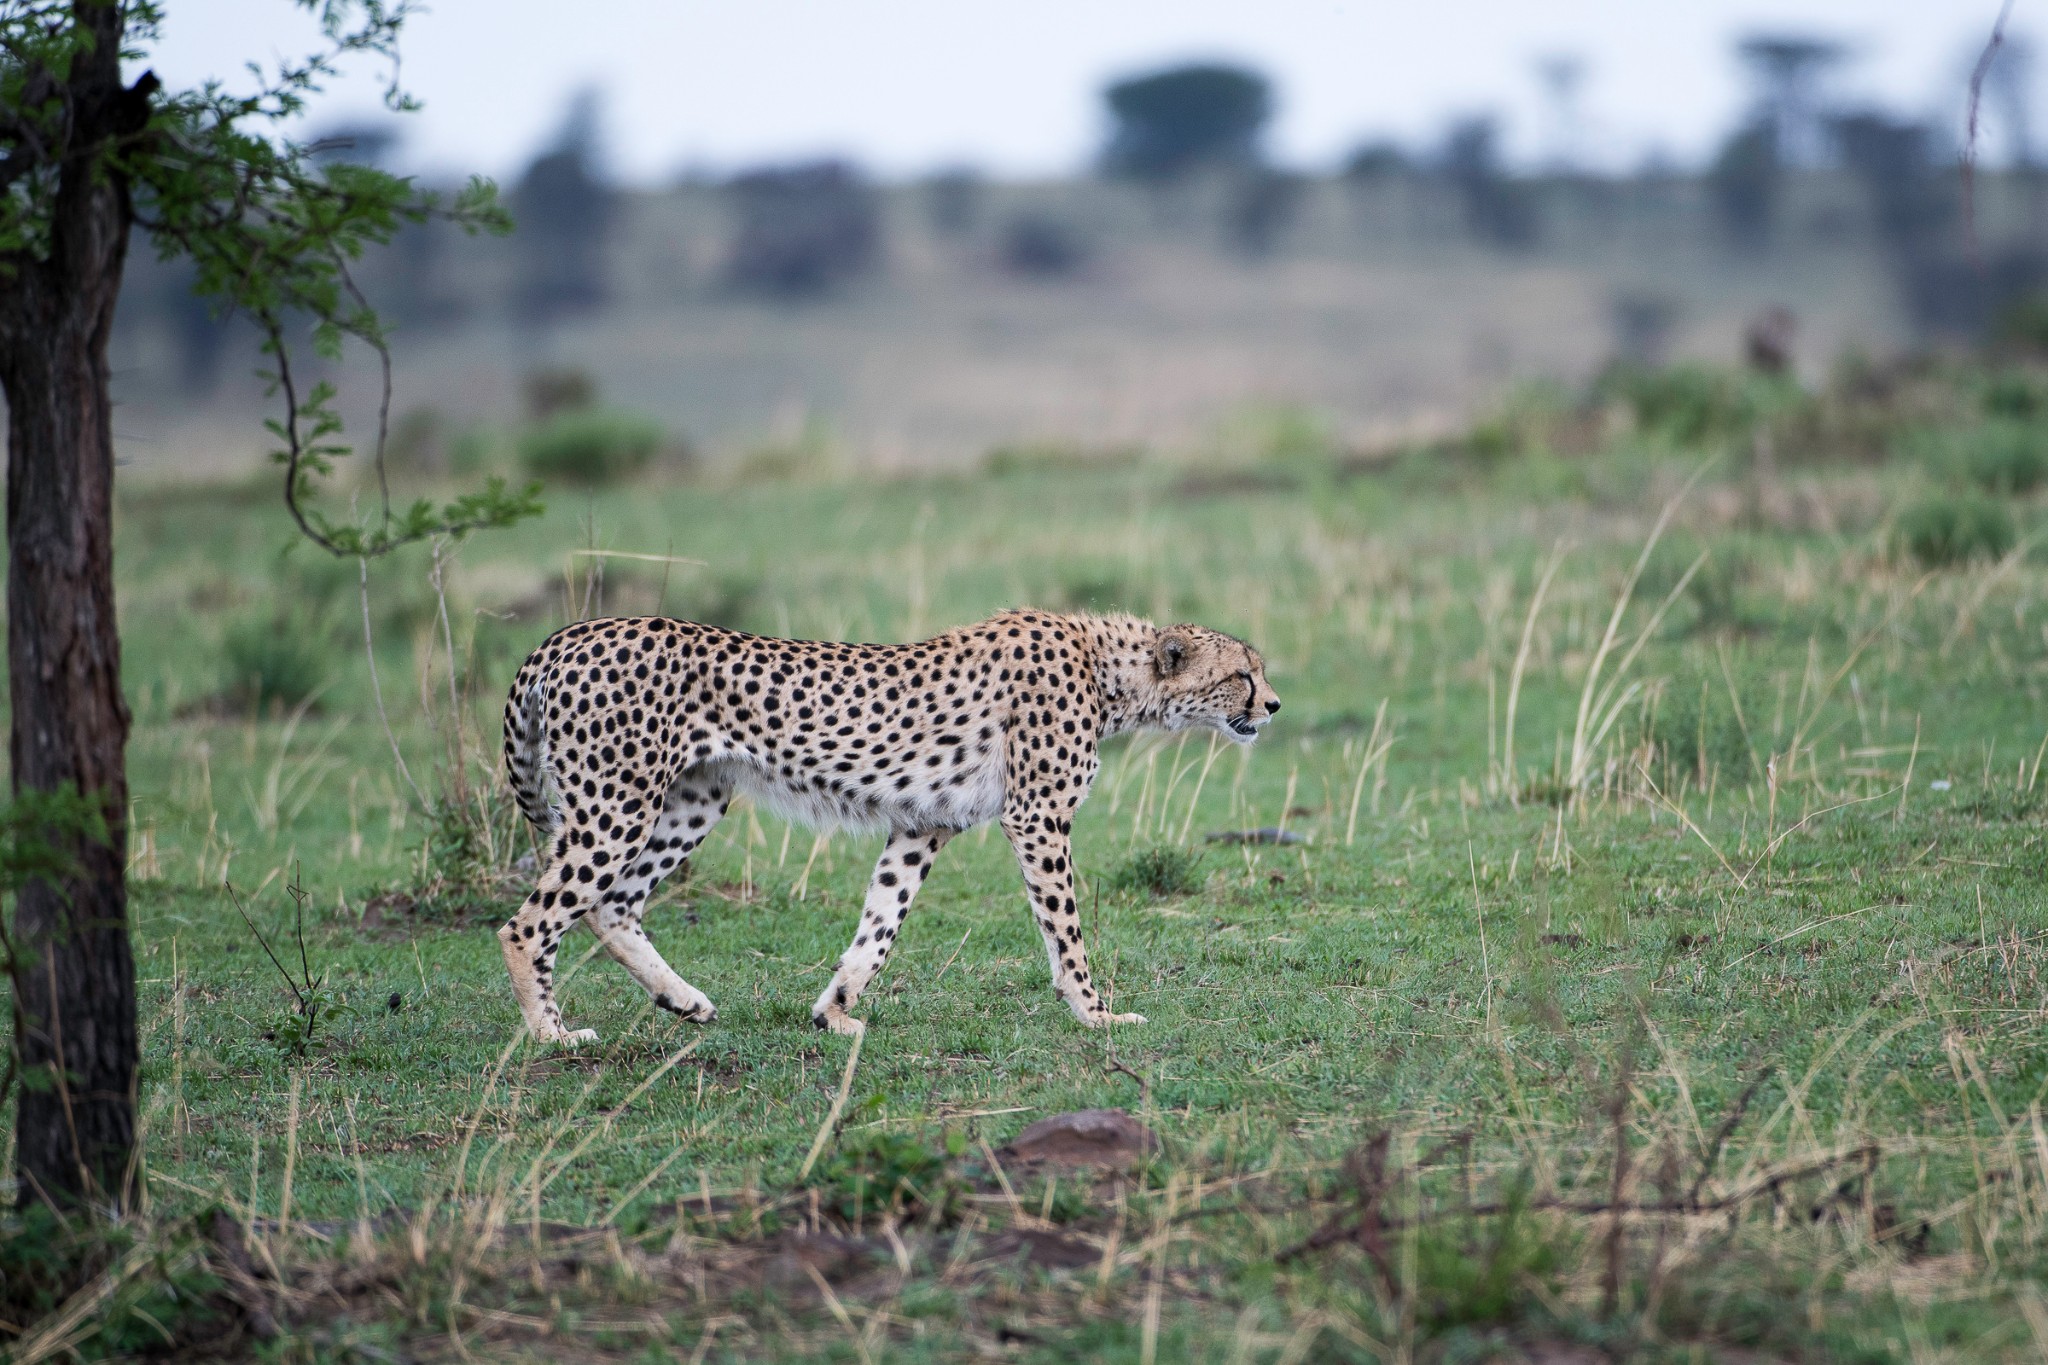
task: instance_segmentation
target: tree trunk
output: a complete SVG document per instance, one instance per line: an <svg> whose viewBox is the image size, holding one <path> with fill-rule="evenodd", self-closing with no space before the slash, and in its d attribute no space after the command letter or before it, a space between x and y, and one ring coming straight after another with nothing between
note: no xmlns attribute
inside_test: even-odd
<svg viewBox="0 0 2048 1365"><path fill-rule="evenodd" d="M121 179L79 152L62 164L47 256L0 278L0 383L7 397L7 633L11 710L10 758L15 791L70 787L102 797L111 839L104 845L66 835L56 841L77 860L78 874L59 885L32 882L19 893L14 916L18 1055L17 1164L24 1196L120 1208L131 1194L137 1049L134 971L126 918L125 869L127 794L124 753L130 717L121 693L112 568L112 433L107 347L133 214ZM90 148L120 101L118 5L80 5L81 22L102 30L97 51L79 58L70 74L78 146Z"/></svg>

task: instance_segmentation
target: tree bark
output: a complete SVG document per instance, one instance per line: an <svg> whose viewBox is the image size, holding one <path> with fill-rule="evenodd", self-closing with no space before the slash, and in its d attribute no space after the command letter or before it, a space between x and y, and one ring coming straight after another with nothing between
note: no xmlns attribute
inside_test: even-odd
<svg viewBox="0 0 2048 1365"><path fill-rule="evenodd" d="M137 1048L134 972L126 916L126 740L131 720L121 692L112 567L112 432L107 346L133 215L120 175L97 163L104 140L134 115L119 82L120 5L80 3L75 21L96 30L95 48L75 60L67 82L72 121L69 153L61 166L46 259L17 262L11 278L0 274L0 383L7 397L7 635L11 709L10 753L13 789L47 791L67 786L102 797L110 838L106 845L64 834L54 841L76 860L77 874L61 884L31 883L17 897L14 922L18 1056L17 1163L24 1197L123 1208L131 1195Z"/></svg>

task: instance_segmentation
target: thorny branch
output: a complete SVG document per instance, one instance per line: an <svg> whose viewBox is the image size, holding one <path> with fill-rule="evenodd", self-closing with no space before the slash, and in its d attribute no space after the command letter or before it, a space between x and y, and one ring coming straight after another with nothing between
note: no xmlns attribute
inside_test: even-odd
<svg viewBox="0 0 2048 1365"><path fill-rule="evenodd" d="M1728 1141L1743 1119L1765 1079L1759 1076L1743 1090L1701 1154L1700 1167L1681 1198L1636 1201L1623 1196L1629 1158L1618 1145L1610 1196L1604 1199L1582 1200L1552 1196L1473 1202L1468 1195L1462 1204L1410 1215L1386 1216L1385 1197L1407 1177L1470 1138L1469 1134L1455 1135L1407 1170L1388 1173L1386 1155L1391 1137L1384 1131L1375 1132L1344 1158L1344 1169L1353 1189L1351 1206L1330 1216L1308 1237L1278 1253L1276 1261L1283 1264L1340 1243L1351 1243L1364 1252L1392 1293L1398 1288L1387 1253L1387 1235L1455 1219L1491 1218L1540 1211L1610 1219L1607 1279L1616 1280L1614 1264L1622 1220L1632 1217L1697 1217L1737 1211L1762 1197L1779 1204L1787 1187L1846 1167L1860 1167L1805 1211L1812 1222L1853 1197L1875 1173L1883 1150L1874 1143L1766 1170L1744 1184L1711 1198L1701 1197ZM1618 1144L1624 1143L1625 1100L1609 1106ZM1627 1092L1626 1081L1616 1086L1617 1096Z"/></svg>

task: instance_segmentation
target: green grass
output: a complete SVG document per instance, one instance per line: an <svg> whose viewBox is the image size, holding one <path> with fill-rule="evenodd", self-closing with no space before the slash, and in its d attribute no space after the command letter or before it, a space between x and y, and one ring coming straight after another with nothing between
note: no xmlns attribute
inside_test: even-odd
<svg viewBox="0 0 2048 1365"><path fill-rule="evenodd" d="M812 1184L853 1251L817 1285L788 1249L813 1216L801 1173L842 1082L848 1042L811 1031L807 1008L851 932L876 840L813 837L740 805L648 917L655 944L721 1011L703 1030L662 1015L600 954L564 982L566 1014L603 1040L578 1053L526 1045L490 927L519 897L514 827L428 821L393 761L371 694L353 573L293 548L267 487L159 489L123 500L119 548L133 740L135 901L151 1216L169 1244L207 1207L268 1219L313 1220L338 1242L252 1224L297 1289L274 1291L294 1350L557 1355L952 1359L995 1349L1033 1359L1487 1359L1568 1341L1651 1359L2038 1359L2048 1202L2042 825L2048 568L2025 556L1928 571L1900 554L1897 513L1926 494L1919 463L1797 463L1748 473L1739 444L1693 487L1644 561L1610 650L1602 634L1659 514L1711 450L1652 434L1604 436L1590 453L1423 454L1366 469L1292 452L1251 479L1153 462L885 481L686 482L557 493L541 523L459 547L445 563L446 627L424 551L371 571L380 682L413 779L432 798L459 773L485 802L501 691L519 657L573 612L670 610L774 633L899 640L1025 602L1117 607L1239 631L1261 647L1287 709L1254 750L1150 739L1116 744L1074 831L1092 953L1115 1004L1151 1021L1105 1035L1081 1030L1056 999L1001 836L975 832L950 844L862 1012L871 1026ZM1121 1182L995 1170L987 1153L1043 1115L1113 1105L1142 1116L1164 1149ZM299 621L324 673L308 707L245 716L215 699L240 622ZM287 991L220 891L227 877L272 939L290 938L288 883L308 890L307 949L337 1011L295 1058ZM1683 1197L1729 1122L1701 1197L1772 1188L1718 1216L1608 1218L1555 1204ZM995 1266L991 1247L1041 1211L1092 1260L1075 1271ZM1279 1260L1332 1216L1385 1222L1383 1264L1351 1241ZM1206 844L1205 835L1270 826L1304 835L1298 844ZM448 641L469 740L450 743ZM572 1252L543 1223L616 1229ZM2007 497L2022 538L2042 521L2035 500ZM1381 1177L1356 1155L1387 1134Z"/></svg>

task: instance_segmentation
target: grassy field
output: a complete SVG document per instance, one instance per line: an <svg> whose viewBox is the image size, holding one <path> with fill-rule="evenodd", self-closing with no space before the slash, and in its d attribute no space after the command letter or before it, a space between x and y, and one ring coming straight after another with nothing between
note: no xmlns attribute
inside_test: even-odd
<svg viewBox="0 0 2048 1365"><path fill-rule="evenodd" d="M1463 441L1381 457L1336 450L1299 414L1251 413L1206 448L1111 464L1024 450L980 474L880 482L797 476L553 490L540 523L357 572L294 547L268 484L137 489L122 501L119 558L134 736L133 903L144 1024L147 1214L67 1318L17 1348L118 1355L162 1348L285 1359L1733 1360L2033 1361L2048 1351L2048 1039L2042 978L2048 561L2037 554L2048 381L1962 367L1853 377L1818 398L1704 373L1645 377L1601 396L1527 395ZM812 836L740 805L648 917L657 946L721 1011L701 1030L660 1015L585 935L569 941L566 1013L603 1040L575 1053L526 1044L490 928L516 902L525 839L495 792L496 706L517 659L573 615L656 610L781 634L894 641L1017 604L1129 609L1238 631L1261 647L1287 709L1252 750L1190 740L1117 742L1075 831L1092 953L1115 1001L1150 1023L1090 1034L1056 1000L1001 837L974 833L949 847L868 1002L862 1051L808 1028L808 1005L850 934L876 841ZM1120 1106L1161 1142L1123 1173L1039 1167L998 1149L1036 1118ZM22 1236L0 1258L13 1303L49 1312L60 1297ZM302 972L295 899L320 1016L309 1024L262 945Z"/></svg>

